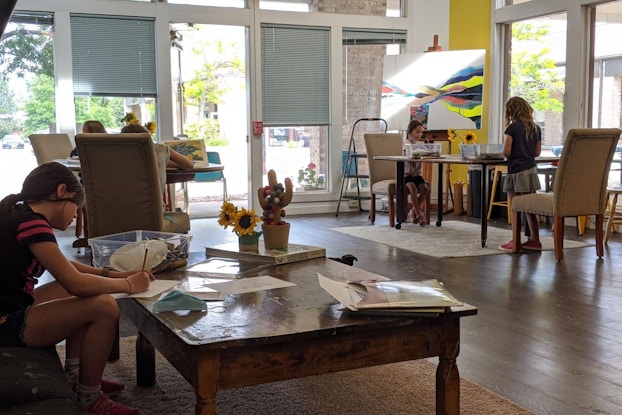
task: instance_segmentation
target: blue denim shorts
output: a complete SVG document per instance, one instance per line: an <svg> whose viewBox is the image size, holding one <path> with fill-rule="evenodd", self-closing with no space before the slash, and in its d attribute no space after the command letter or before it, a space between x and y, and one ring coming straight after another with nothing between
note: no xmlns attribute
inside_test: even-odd
<svg viewBox="0 0 622 415"><path fill-rule="evenodd" d="M25 325L25 319L28 309L16 311L7 315L0 315L0 347L27 347L23 339L23 332Z"/></svg>

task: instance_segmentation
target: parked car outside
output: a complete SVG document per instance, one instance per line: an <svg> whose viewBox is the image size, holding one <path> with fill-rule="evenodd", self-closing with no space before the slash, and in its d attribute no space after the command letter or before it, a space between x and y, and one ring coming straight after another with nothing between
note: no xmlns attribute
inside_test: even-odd
<svg viewBox="0 0 622 415"><path fill-rule="evenodd" d="M24 149L25 143L23 139L20 136L16 135L5 135L3 139L2 140L2 148L5 149Z"/></svg>

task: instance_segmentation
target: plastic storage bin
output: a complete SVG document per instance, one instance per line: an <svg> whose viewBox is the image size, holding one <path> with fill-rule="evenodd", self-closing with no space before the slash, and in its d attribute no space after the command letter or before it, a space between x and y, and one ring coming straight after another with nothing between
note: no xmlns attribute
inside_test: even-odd
<svg viewBox="0 0 622 415"><path fill-rule="evenodd" d="M89 238L93 261L93 265L97 267L104 267L108 266L120 271L140 270L145 262L145 268L157 272L179 268L186 265L189 251L191 235L141 230L137 230L91 238Z"/></svg>
<svg viewBox="0 0 622 415"><path fill-rule="evenodd" d="M460 154L463 159L468 160L484 160L488 159L495 160L497 159L502 160L504 159L503 150L503 144L485 144L481 145L473 144L460 144Z"/></svg>
<svg viewBox="0 0 622 415"><path fill-rule="evenodd" d="M442 144L432 143L405 143L406 155L407 157L416 159L423 157L440 157L442 149Z"/></svg>

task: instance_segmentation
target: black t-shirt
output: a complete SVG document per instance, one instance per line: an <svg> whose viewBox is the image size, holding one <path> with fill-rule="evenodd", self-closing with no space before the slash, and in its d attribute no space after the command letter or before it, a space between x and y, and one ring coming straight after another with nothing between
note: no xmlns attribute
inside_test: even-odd
<svg viewBox="0 0 622 415"><path fill-rule="evenodd" d="M34 212L27 206L18 204L6 218L0 220L0 314L7 314L27 307L34 303L34 287L38 279L45 270L29 249L29 245L37 242L50 241L56 243L56 239L52 227L44 216Z"/></svg>
<svg viewBox="0 0 622 415"><path fill-rule="evenodd" d="M511 154L508 160L508 173L513 174L530 169L535 166L535 161L537 144L541 139L541 129L536 124L536 129L532 133L530 138L526 138L526 130L524 124L520 121L514 121L506 128L505 133L513 138L512 143Z"/></svg>

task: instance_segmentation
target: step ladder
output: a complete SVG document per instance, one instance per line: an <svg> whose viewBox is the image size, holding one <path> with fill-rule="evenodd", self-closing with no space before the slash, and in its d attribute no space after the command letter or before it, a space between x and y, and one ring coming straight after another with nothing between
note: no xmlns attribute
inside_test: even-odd
<svg viewBox="0 0 622 415"><path fill-rule="evenodd" d="M376 122L381 121L384 125L383 133L387 131L387 122L381 118L361 118L356 121L352 127L349 144L344 163L342 167L342 178L336 212L336 216L338 216L340 207L342 200L357 200L359 211L363 211L361 201L371 199L370 195L361 195L361 180L370 178L368 174L359 174L358 164L358 160L367 157L367 153L361 153L357 152L355 140L355 133L357 124L361 122ZM356 182L356 193L348 190L352 181Z"/></svg>

